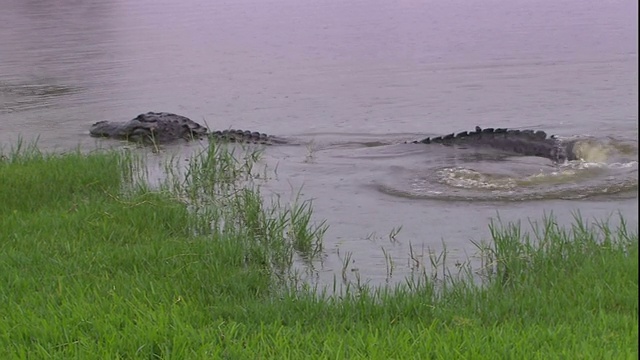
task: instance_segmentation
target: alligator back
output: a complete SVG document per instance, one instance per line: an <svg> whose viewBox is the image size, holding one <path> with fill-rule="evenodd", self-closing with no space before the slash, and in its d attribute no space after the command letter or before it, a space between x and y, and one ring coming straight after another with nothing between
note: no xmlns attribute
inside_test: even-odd
<svg viewBox="0 0 640 360"><path fill-rule="evenodd" d="M276 144L285 144L289 142L285 139L263 133L237 129L227 129L229 130L216 131L210 132L208 135L210 139L232 142L236 142L251 143L271 145Z"/></svg>
<svg viewBox="0 0 640 360"><path fill-rule="evenodd" d="M426 138L412 143L452 145L466 145L472 147L487 147L526 156L537 156L547 158L557 162L562 162L566 160L575 160L576 158L572 151L573 143L569 142L565 143L553 136L548 137L544 131L524 130L512 130L504 128L487 128L483 129L476 125L475 131L469 132L468 131L431 138Z"/></svg>

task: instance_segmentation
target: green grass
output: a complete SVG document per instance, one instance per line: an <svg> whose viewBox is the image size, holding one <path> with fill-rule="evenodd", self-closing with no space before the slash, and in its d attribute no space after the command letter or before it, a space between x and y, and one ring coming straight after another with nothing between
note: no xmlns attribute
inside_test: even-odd
<svg viewBox="0 0 640 360"><path fill-rule="evenodd" d="M322 252L321 238L327 225L312 223L312 205L302 200L289 207L263 203L257 184L266 176L255 167L259 152L230 151L213 143L179 172L176 161L167 164L168 179L159 189L151 189L136 175L143 161L128 153L43 155L33 148L14 151L0 159L0 354L1 358L161 359L343 358L366 359L575 359L633 359L638 357L638 234L600 224L585 224L578 216L572 229L560 228L548 217L528 235L517 225L492 223L493 242L477 245L484 257L481 269L463 268L461 275L434 279L428 273L394 289L353 286L338 296L315 291L297 283L291 267L294 256L311 261Z"/></svg>

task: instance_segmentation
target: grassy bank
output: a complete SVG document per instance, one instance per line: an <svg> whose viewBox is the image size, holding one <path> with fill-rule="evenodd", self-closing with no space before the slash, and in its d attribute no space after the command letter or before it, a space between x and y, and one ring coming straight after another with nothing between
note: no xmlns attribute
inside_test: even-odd
<svg viewBox="0 0 640 360"><path fill-rule="evenodd" d="M572 229L559 228L550 218L528 237L515 226L493 226L493 243L478 245L483 252L482 287L472 281L473 272L435 284L426 276L392 290L354 288L339 298L293 289L291 267L294 258L311 260L320 253L323 224L313 225L310 205L304 202L288 206L264 203L254 183L259 174L255 166L256 152L231 153L214 145L188 164L180 176L175 163L166 166L170 175L161 188L151 189L136 177L138 161L125 153L43 155L33 149L3 155L0 169L0 356L7 358L208 358L246 359L251 358L470 358L567 358L626 359L637 358L638 320L638 233L577 222Z"/></svg>

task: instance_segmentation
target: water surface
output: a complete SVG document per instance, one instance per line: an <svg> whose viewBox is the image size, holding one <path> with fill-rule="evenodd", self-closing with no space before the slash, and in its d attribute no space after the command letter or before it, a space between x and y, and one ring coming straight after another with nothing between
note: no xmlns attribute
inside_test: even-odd
<svg viewBox="0 0 640 360"><path fill-rule="evenodd" d="M306 141L308 146L268 147L264 159L279 174L265 186L265 192L291 198L301 187L303 197L314 199L316 216L332 225L325 238L326 257L317 276L327 282L340 272L345 254L353 253L349 274L377 283L389 278L384 251L395 259L394 280L412 271L408 248L440 250L445 243L453 259L463 259L476 252L470 241L488 238L488 221L499 213L504 220L538 219L552 211L565 224L577 210L587 219L605 219L619 212L637 229L638 50L638 3L624 0L406 1L273 0L269 1L40 1L5 0L0 15L0 143L6 150L20 137L38 140L42 149L58 151L122 144L88 137L88 125L101 120L128 120L145 111L177 112L215 128L245 128ZM588 152L591 161L558 167L543 159L504 156L491 152L401 144L408 140L472 129L477 125L488 127L533 128L566 137L583 136L597 140ZM165 148L165 153L197 151L199 143ZM403 226L394 242L387 234Z"/></svg>

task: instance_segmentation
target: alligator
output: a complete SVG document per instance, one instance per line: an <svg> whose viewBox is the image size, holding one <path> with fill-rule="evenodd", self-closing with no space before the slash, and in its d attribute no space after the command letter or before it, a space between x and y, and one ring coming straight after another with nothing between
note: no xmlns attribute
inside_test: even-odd
<svg viewBox="0 0 640 360"><path fill-rule="evenodd" d="M91 125L90 134L95 137L107 137L145 143L165 143L181 139L189 140L207 138L225 141L264 144L286 144L291 143L286 139L263 133L231 129L219 131L212 131L192 120L184 116L163 112L150 112L140 115L127 122L118 122L100 121ZM491 148L523 156L536 156L550 159L557 163L579 159L574 150L575 140L569 141L563 141L554 136L548 136L544 131L524 130L515 130L503 128L481 128L477 125L474 131L468 131L435 137L430 137L410 142L418 144L439 144L447 146L462 146Z"/></svg>
<svg viewBox="0 0 640 360"><path fill-rule="evenodd" d="M167 143L181 139L190 140L201 139L206 137L233 142L240 142L262 144L283 144L288 143L285 139L263 133L232 129L217 131L211 131L198 123L184 116L165 112L150 112L140 115L127 122L120 122L100 121L93 124L90 129L90 135L96 137L104 137L125 140L142 143Z"/></svg>

